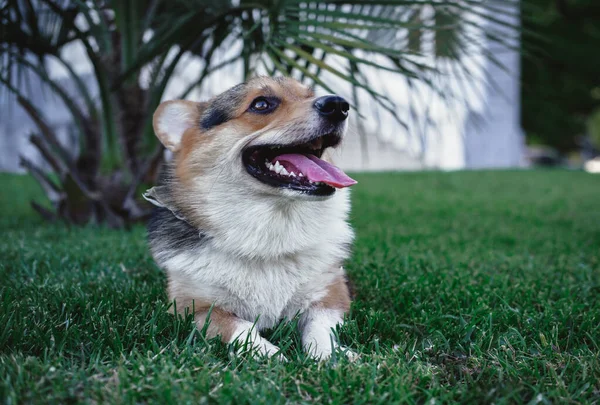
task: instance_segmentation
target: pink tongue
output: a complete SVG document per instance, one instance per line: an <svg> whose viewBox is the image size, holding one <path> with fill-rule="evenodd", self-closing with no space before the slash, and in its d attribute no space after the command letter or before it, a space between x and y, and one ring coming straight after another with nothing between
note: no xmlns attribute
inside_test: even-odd
<svg viewBox="0 0 600 405"><path fill-rule="evenodd" d="M272 161L286 162L294 166L311 181L316 182L322 182L337 188L342 188L352 186L358 182L348 176L340 169L320 159L313 155L291 154L285 154L277 157Z"/></svg>

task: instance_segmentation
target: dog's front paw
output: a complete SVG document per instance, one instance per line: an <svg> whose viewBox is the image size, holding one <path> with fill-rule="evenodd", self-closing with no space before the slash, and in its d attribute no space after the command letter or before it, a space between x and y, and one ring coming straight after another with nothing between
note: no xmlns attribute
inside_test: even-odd
<svg viewBox="0 0 600 405"><path fill-rule="evenodd" d="M330 340L329 345L323 345L315 344L305 347L308 355L312 358L319 361L325 361L330 359L335 351L335 353L338 357L343 356L352 362L356 361L360 357L357 353L351 350L344 346L341 346L335 343L334 342L333 346Z"/></svg>
<svg viewBox="0 0 600 405"><path fill-rule="evenodd" d="M335 331L335 328L343 322L343 314L341 311L332 309L311 309L303 314L303 318L301 319L302 339L303 347L309 356L317 360L328 360L332 355L333 351L338 349L339 345Z"/></svg>
<svg viewBox="0 0 600 405"><path fill-rule="evenodd" d="M252 343L253 348L253 353L256 357L257 354L260 357L266 357L270 358L273 357L285 362L288 359L281 353L281 349L264 338L260 337L258 341Z"/></svg>
<svg viewBox="0 0 600 405"><path fill-rule="evenodd" d="M326 345L324 341L322 345L315 341L314 341L309 344L304 346L305 351L307 352L308 356L316 360L324 361L330 358L333 351L332 348L331 341Z"/></svg>
<svg viewBox="0 0 600 405"><path fill-rule="evenodd" d="M264 357L270 358L274 357L283 361L288 361L281 353L280 348L273 344L263 337L252 327L243 331L230 341L237 347L237 354L248 353L257 358Z"/></svg>

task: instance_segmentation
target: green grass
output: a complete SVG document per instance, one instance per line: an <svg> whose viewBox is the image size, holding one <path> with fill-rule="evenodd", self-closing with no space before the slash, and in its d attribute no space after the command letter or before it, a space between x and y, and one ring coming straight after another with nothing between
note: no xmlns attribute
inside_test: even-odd
<svg viewBox="0 0 600 405"><path fill-rule="evenodd" d="M359 185L354 188L352 222L358 232L354 252L346 267L358 290L348 323L339 331L343 342L362 355L355 364L342 360L319 364L306 359L298 348L298 335L290 324L268 334L274 342L287 347L288 363L229 356L228 348L195 332L189 318L176 318L166 313L165 278L149 258L142 226L127 232L44 223L28 210L28 199L40 193L29 178L1 175L0 263L0 396L8 403L28 402L209 403L422 403L426 402L515 403L600 403L600 176L564 171L487 172L383 174L358 174Z"/></svg>

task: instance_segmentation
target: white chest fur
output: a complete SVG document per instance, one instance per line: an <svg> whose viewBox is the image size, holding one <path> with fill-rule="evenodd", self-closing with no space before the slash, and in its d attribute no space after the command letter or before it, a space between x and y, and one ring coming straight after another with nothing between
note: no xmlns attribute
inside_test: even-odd
<svg viewBox="0 0 600 405"><path fill-rule="evenodd" d="M185 291L189 296L213 302L222 309L235 313L238 317L253 322L257 320L258 329L274 326L276 322L284 318L291 318L308 307L313 302L323 297L329 284L338 276L344 273L338 261L328 260L319 254L285 257L275 260L245 260L210 249L204 249L204 254L195 257L190 253L183 253L174 257L164 264L167 269L181 269L177 272L171 271L169 275L180 283L185 283Z"/></svg>
<svg viewBox="0 0 600 405"><path fill-rule="evenodd" d="M348 254L348 247L354 235L346 220L349 205L347 193L343 192L327 201L307 202L291 209L286 207L288 214L283 217L280 212L273 212L276 207L260 206L259 201L249 201L246 210L233 210L226 215L221 214L221 220L217 222L210 240L200 249L181 252L160 264L168 271L170 283L177 283L177 290L189 297L214 303L222 309L235 313L238 317L252 322L256 321L259 329L271 327L284 318L291 318L325 295L328 287L335 278L343 274L342 263Z"/></svg>

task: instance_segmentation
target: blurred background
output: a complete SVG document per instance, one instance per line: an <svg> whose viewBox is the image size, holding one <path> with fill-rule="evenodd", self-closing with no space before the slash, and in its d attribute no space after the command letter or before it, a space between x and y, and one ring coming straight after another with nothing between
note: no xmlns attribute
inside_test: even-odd
<svg viewBox="0 0 600 405"><path fill-rule="evenodd" d="M205 100L254 75L291 75L325 93L337 93L351 101L354 112L347 140L336 161L345 170L357 171L504 168L516 168L543 165L599 172L600 112L600 4L597 0L307 1L190 0L186 1L136 0L110 1L56 0L0 0L1 33L0 82L0 171L27 172L42 186L49 201L34 201L31 206L47 219L61 218L74 223L104 223L117 228L146 217L149 209L139 200L140 190L154 182L166 155L152 132L151 117L160 101L178 98Z"/></svg>

